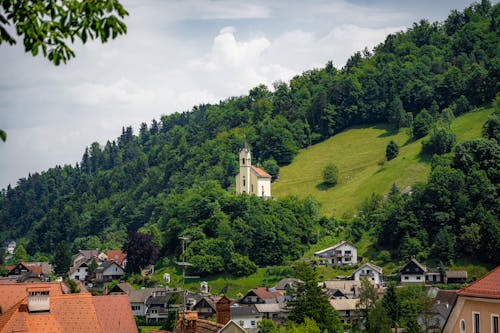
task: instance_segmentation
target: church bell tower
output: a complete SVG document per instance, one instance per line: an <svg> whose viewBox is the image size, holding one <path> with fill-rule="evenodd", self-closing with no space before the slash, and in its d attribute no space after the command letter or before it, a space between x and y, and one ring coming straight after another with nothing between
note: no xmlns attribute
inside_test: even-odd
<svg viewBox="0 0 500 333"><path fill-rule="evenodd" d="M245 140L243 148L240 150L239 155L240 172L236 180L237 190L238 193L250 193L250 181L251 159L251 153L248 148L246 140Z"/></svg>

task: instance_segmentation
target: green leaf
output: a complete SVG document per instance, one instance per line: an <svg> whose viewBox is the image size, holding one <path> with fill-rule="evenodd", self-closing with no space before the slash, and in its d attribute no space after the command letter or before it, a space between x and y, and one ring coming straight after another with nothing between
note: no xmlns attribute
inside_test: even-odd
<svg viewBox="0 0 500 333"><path fill-rule="evenodd" d="M7 135L5 131L0 129L0 139L5 142L7 137Z"/></svg>

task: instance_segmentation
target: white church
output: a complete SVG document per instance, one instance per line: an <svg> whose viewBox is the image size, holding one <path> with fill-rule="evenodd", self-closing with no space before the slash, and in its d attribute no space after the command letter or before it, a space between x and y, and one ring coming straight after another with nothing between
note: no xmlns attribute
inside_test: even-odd
<svg viewBox="0 0 500 333"><path fill-rule="evenodd" d="M246 140L243 148L240 150L239 155L240 172L236 177L236 193L245 193L254 194L260 197L266 198L271 197L271 182L272 176L258 167L252 166L251 159L251 153L247 146Z"/></svg>

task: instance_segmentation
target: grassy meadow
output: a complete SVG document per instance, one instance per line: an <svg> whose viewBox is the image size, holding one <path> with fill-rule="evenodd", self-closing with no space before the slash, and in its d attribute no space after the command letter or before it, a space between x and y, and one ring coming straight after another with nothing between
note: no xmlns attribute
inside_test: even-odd
<svg viewBox="0 0 500 333"><path fill-rule="evenodd" d="M353 216L362 202L373 193L386 194L394 182L401 190L418 182L426 182L430 169L430 158L420 155L423 138L416 141L410 141L406 130L395 131L389 126L384 123L367 127L353 127L334 136L323 142L300 151L291 164L280 169L279 180L272 184L272 194L278 198L289 195L295 195L301 197L313 196L321 203L321 212L328 216ZM482 125L493 111L492 109L479 109L459 117L454 120L451 127L459 142L480 137ZM325 166L332 162L337 165L339 172L339 179L336 186L329 188L323 186L322 171ZM399 146L399 155L391 161L386 161L385 154L386 145L393 139Z"/></svg>

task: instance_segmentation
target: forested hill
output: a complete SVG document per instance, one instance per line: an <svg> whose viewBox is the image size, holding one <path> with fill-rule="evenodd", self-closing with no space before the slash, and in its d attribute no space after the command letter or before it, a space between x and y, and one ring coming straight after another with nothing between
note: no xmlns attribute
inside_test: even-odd
<svg viewBox="0 0 500 333"><path fill-rule="evenodd" d="M3 190L0 199L0 241L11 238L22 240L29 253L51 253L62 240L73 242L75 247L91 247L97 244L106 248L120 247L126 237L126 233L141 228L157 235L156 239L163 247L163 255L175 252L178 233L188 228L201 239L227 234L236 229L241 234L259 235L270 244L259 244L268 256L276 252L276 257L263 259L258 264L278 263L286 258L280 255L279 249L273 249L273 240L279 240L283 251L290 245L286 255L296 258L308 243L316 241L312 232L318 217L313 203L305 201L283 201L260 203L259 221L266 221L267 228L261 229L245 209L250 206L249 201L227 193L208 181L217 181L222 189L230 189L238 169L237 154L242 145L245 133L255 158L267 171L276 177L280 166L290 163L299 149L324 140L352 125L389 121L394 127L412 127L415 138L427 134L431 124L441 113L458 115L491 102L499 90L500 63L498 58L500 6L483 1L461 11L453 11L443 23L430 23L423 19L406 31L390 35L371 52L367 50L354 54L342 69L336 69L330 61L324 68L311 70L293 78L289 83L277 82L272 90L264 86L254 87L247 96L232 97L215 105L198 105L188 112L172 114L142 125L137 135L127 126L118 138L103 145L94 142L84 153L80 164L60 166L20 179L16 187ZM245 244L245 238L233 242L241 254L251 256L252 244ZM226 201L213 204L206 201L216 197ZM308 225L300 234L301 224ZM289 221L286 226L276 221Z"/></svg>

